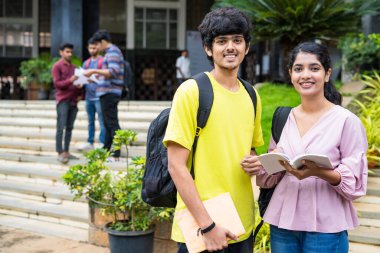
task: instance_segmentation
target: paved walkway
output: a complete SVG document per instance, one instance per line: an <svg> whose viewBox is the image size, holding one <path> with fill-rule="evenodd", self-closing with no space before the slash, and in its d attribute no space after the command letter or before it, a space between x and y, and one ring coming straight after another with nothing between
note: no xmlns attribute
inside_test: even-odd
<svg viewBox="0 0 380 253"><path fill-rule="evenodd" d="M0 227L0 253L90 253L110 253L108 248L94 246L87 243L83 243L66 239L28 232L23 230L1 226Z"/></svg>

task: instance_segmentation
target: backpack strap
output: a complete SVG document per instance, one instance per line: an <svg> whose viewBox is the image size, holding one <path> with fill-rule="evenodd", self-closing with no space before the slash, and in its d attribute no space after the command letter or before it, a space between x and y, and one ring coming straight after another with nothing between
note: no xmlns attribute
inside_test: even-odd
<svg viewBox="0 0 380 253"><path fill-rule="evenodd" d="M91 58L88 58L85 62L85 69L88 69L90 65L90 62Z"/></svg>
<svg viewBox="0 0 380 253"><path fill-rule="evenodd" d="M102 69L102 67L103 59L105 58L101 57L100 57L98 61L98 67L97 65L98 69Z"/></svg>
<svg viewBox="0 0 380 253"><path fill-rule="evenodd" d="M193 148L191 170L190 172L193 178L195 178L194 171L194 160L198 139L201 131L205 126L211 111L212 106L214 97L212 86L210 80L206 74L203 72L192 77L196 82L198 86L199 92L199 105L197 115L197 126L194 140L193 144Z"/></svg>
<svg viewBox="0 0 380 253"><path fill-rule="evenodd" d="M239 81L241 82L248 93L252 101L254 108L255 117L256 117L257 111L256 113L257 103L257 98L255 90L251 84L245 80L238 77Z"/></svg>
<svg viewBox="0 0 380 253"><path fill-rule="evenodd" d="M273 115L272 122L271 133L272 131L272 136L277 145L278 141L279 142L283 129L287 121L289 115L291 111L292 107L277 107ZM261 219L260 223L257 225L254 231L253 235L253 239L255 243L255 240L257 235L264 223L264 219ZM260 196L263 194L270 194L270 198L274 191L274 187L269 189L260 189ZM263 211L260 210L260 215L263 217L265 210Z"/></svg>
<svg viewBox="0 0 380 253"><path fill-rule="evenodd" d="M272 131L272 136L275 142L278 143L280 139L282 132L283 129L287 121L289 115L291 111L292 107L277 107L273 115L272 122L271 133Z"/></svg>

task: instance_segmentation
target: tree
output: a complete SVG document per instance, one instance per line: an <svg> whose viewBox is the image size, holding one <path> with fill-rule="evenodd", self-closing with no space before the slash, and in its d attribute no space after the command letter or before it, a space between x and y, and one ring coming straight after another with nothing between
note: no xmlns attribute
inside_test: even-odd
<svg viewBox="0 0 380 253"><path fill-rule="evenodd" d="M331 43L335 43L340 37L352 32L358 32L361 27L361 17L368 14L371 15L376 14L380 9L380 1L376 0L353 0L349 1L345 0L272 0L216 0L213 8L225 6L233 6L240 9L248 15L252 19L253 25L253 37L255 42L276 39L280 41L286 53L297 44L301 42L316 39Z"/></svg>

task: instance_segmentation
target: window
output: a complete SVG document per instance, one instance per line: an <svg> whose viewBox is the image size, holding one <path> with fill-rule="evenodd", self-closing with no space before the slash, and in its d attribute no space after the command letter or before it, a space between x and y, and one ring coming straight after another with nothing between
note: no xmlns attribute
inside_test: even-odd
<svg viewBox="0 0 380 253"><path fill-rule="evenodd" d="M21 18L19 17L26 18L30 18L32 17L33 1L27 0L0 0L0 17L4 17Z"/></svg>
<svg viewBox="0 0 380 253"><path fill-rule="evenodd" d="M38 52L38 48L36 51L37 41L36 36L38 36L37 32L38 22L38 17L33 17L33 9L38 8L38 0L0 0L0 56L7 57L24 57L28 58L31 57Z"/></svg>
<svg viewBox="0 0 380 253"><path fill-rule="evenodd" d="M0 55L6 57L32 57L33 36L32 29L32 25L10 24L0 24Z"/></svg>
<svg viewBox="0 0 380 253"><path fill-rule="evenodd" d="M147 8L139 8L135 7L135 48L160 49L175 49L177 46L177 21L178 17L177 13L177 9L148 8Z"/></svg>

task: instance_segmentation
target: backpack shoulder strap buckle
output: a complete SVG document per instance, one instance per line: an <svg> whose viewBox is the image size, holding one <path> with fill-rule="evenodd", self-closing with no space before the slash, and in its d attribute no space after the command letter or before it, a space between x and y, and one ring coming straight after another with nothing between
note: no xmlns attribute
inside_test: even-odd
<svg viewBox="0 0 380 253"><path fill-rule="evenodd" d="M200 136L200 131L201 133L202 128L198 126L196 129L195 136Z"/></svg>

